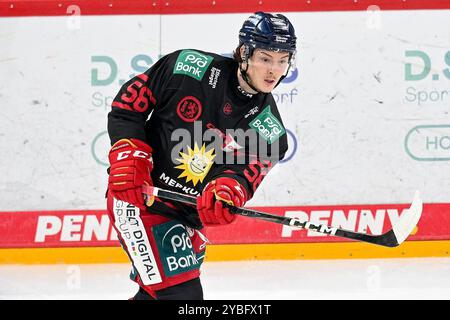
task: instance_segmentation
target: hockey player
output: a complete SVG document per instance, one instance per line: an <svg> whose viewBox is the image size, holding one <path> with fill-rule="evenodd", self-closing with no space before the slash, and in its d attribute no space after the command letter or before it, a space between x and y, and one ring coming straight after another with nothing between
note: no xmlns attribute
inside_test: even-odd
<svg viewBox="0 0 450 320"><path fill-rule="evenodd" d="M201 231L204 226L220 226L232 223L236 217L223 206L224 202L242 207L252 196L270 169L283 158L287 150L287 135L271 92L287 74L296 52L296 38L293 26L284 15L258 12L247 18L239 32L239 44L232 59L208 52L190 49L180 50L164 56L145 72L133 78L123 85L112 103L112 109L108 115L108 131L112 146L108 156L110 162L107 201L107 209L120 241L132 264L131 278L140 286L134 299L203 299L203 292L199 277L207 240ZM160 199L145 198L142 192L142 185L150 185L198 196L196 207Z"/></svg>

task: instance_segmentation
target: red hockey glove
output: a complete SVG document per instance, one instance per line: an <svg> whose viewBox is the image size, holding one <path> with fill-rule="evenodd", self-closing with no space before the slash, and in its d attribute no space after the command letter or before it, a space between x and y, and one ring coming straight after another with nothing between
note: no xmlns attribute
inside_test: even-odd
<svg viewBox="0 0 450 320"><path fill-rule="evenodd" d="M246 190L234 179L226 177L221 177L208 183L204 189L202 195L197 198L197 208L200 219L205 226L213 226L229 224L234 221L236 215L230 213L228 209L223 207L222 201L232 205L240 207L244 205L247 199Z"/></svg>
<svg viewBox="0 0 450 320"><path fill-rule="evenodd" d="M121 139L113 145L109 153L110 169L108 187L114 197L118 199L134 205L145 210L144 199L141 190L143 184L153 185L150 174L153 167L151 155L152 149L145 143L137 139Z"/></svg>

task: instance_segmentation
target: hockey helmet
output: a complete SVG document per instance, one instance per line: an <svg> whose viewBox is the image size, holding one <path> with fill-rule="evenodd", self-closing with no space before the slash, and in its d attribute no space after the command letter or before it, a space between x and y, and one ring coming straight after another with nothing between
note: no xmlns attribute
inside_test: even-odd
<svg viewBox="0 0 450 320"><path fill-rule="evenodd" d="M239 43L240 45L244 44L246 50L245 54L248 59L255 48L262 48L267 50L279 52L280 51L290 53L292 58L295 54L296 50L296 39L294 27L288 19L283 14L273 14L261 12L256 12L247 19L245 21L239 32Z"/></svg>

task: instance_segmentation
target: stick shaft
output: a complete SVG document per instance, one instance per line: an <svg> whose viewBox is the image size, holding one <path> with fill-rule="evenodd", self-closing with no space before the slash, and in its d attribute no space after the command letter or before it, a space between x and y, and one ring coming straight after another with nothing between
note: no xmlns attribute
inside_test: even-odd
<svg viewBox="0 0 450 320"><path fill-rule="evenodd" d="M348 239L356 240L387 247L395 247L399 245L393 230L391 230L381 235L370 235L351 231L321 224L314 224L307 221L303 221L296 218L291 218L267 213L249 209L232 206L224 203L224 204L231 212L239 215L258 219L294 227L306 229L328 235L336 236ZM177 201L193 205L196 205L196 197L179 193L150 186L143 186L143 193L152 196L154 196L169 200Z"/></svg>

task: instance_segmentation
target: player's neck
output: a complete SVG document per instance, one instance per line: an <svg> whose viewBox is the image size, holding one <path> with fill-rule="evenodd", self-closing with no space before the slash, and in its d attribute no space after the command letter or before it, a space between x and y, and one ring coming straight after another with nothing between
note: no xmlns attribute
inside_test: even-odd
<svg viewBox="0 0 450 320"><path fill-rule="evenodd" d="M241 88L246 92L253 95L258 93L258 92L252 89L249 85L243 78L239 68L238 68L237 72L237 76L238 82Z"/></svg>

